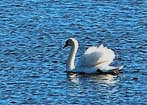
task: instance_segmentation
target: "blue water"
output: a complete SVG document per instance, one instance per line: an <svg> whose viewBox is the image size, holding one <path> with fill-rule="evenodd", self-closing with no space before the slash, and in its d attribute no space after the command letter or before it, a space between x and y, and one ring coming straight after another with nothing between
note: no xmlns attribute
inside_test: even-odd
<svg viewBox="0 0 147 105"><path fill-rule="evenodd" d="M0 3L0 105L56 105L112 105L147 105L147 0L70 0L1 0ZM70 37L76 38L79 42L80 46L76 58L76 63L78 59L87 48L92 45L98 45L101 43L115 51L116 58L113 64L116 65L124 65L123 73L117 76L115 75L84 75L68 74L64 72L67 58L69 53L69 49L62 49L65 42Z"/></svg>

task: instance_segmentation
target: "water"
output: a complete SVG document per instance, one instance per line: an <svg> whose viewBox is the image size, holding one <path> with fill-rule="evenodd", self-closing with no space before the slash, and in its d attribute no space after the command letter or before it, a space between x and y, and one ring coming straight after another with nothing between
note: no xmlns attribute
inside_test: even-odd
<svg viewBox="0 0 147 105"><path fill-rule="evenodd" d="M0 105L56 105L103 105L108 104L119 105L143 105L147 104L147 31L147 0L116 0L118 1L110 0L72 0L74 1L64 0L2 0L0 2ZM125 65L123 71L124 73L117 76L111 75L79 75L73 74L69 75L65 73L65 64L69 53L69 49L62 49L65 42L70 37L75 37L79 42L80 46L76 58L76 63L78 59L87 48L92 45L98 45L102 43L115 51L116 55L116 58L113 64L116 65Z"/></svg>

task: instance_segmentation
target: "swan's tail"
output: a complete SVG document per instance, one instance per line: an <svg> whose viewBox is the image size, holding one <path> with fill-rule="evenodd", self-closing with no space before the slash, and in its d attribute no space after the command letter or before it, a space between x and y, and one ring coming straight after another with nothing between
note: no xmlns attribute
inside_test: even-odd
<svg viewBox="0 0 147 105"><path fill-rule="evenodd" d="M122 66L118 67L119 71L120 70L124 68L123 64Z"/></svg>
<svg viewBox="0 0 147 105"><path fill-rule="evenodd" d="M116 67L110 66L108 66L104 68L100 68L100 71L104 73L113 74L117 74L122 73L121 68L122 70L124 66Z"/></svg>

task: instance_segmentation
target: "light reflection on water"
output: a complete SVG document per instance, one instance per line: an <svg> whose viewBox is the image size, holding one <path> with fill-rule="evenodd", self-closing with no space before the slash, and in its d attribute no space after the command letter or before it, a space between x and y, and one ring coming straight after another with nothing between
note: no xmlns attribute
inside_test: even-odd
<svg viewBox="0 0 147 105"><path fill-rule="evenodd" d="M72 73L71 74L67 74L67 76L68 80L72 82L72 83L79 84L80 84L80 81L81 83L83 79L85 78L85 81L83 81L84 82L91 82L89 81L100 84L115 85L115 83L119 80L115 79L117 78L117 75L105 74L98 74L100 75L96 74L90 74L80 75Z"/></svg>

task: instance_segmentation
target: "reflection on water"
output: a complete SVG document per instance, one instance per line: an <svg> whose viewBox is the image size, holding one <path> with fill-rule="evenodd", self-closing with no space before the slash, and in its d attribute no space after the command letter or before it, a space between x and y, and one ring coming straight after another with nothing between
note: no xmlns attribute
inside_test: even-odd
<svg viewBox="0 0 147 105"><path fill-rule="evenodd" d="M72 73L68 73L67 76L68 80L72 82L73 83L79 84L80 81L81 83L81 79L82 81L84 78L88 78L84 81L83 81L82 82L88 82L92 81L96 83L106 84L110 85L114 85L118 80L117 79L117 75L105 74L83 74L83 75Z"/></svg>
<svg viewBox="0 0 147 105"><path fill-rule="evenodd" d="M79 83L79 79L77 74L73 73L68 73L67 75L67 79L73 83L79 84L77 83Z"/></svg>

